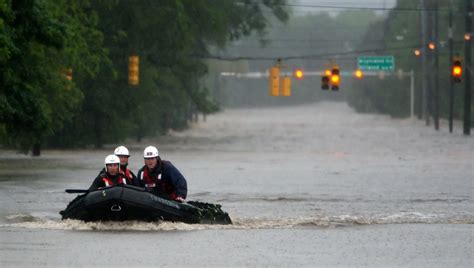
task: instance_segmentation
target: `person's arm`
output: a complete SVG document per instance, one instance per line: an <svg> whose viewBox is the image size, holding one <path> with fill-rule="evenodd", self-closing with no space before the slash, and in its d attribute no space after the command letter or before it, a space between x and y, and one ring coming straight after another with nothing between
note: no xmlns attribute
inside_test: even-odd
<svg viewBox="0 0 474 268"><path fill-rule="evenodd" d="M133 184L133 185L141 187L145 187L144 183L143 182L140 178L140 177L143 172L143 168L138 171L137 176L134 175Z"/></svg>
<svg viewBox="0 0 474 268"><path fill-rule="evenodd" d="M103 183L101 173L101 174L100 174L96 177L91 185L88 190L89 191L97 190L99 188L104 186L104 183Z"/></svg>
<svg viewBox="0 0 474 268"><path fill-rule="evenodd" d="M167 175L168 175L173 186L174 186L177 198L183 199L179 201L184 201L185 198L186 200L187 192L187 182L183 175L181 173L175 166L170 163L172 162L167 162L163 164L165 165L164 172L166 169Z"/></svg>
<svg viewBox="0 0 474 268"><path fill-rule="evenodd" d="M140 186L139 183L139 181L136 175L130 170L130 173L132 177L131 181L132 179L132 185L136 186Z"/></svg>

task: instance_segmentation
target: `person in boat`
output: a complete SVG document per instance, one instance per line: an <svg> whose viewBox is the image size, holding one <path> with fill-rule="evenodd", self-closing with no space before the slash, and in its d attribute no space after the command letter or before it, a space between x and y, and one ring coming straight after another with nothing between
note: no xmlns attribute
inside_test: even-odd
<svg viewBox="0 0 474 268"><path fill-rule="evenodd" d="M105 159L105 168L95 179L92 184L89 188L89 192L90 191L96 190L100 188L105 187L117 185L130 184L127 179L120 171L120 158L115 155L108 155Z"/></svg>
<svg viewBox="0 0 474 268"><path fill-rule="evenodd" d="M144 161L145 165L137 172L137 182L139 186L144 187L151 192L161 196L163 196L175 201L182 202L186 199L187 193L187 183L185 178L175 166L170 162L160 158L158 149L153 146L147 146L144 151Z"/></svg>
<svg viewBox="0 0 474 268"><path fill-rule="evenodd" d="M118 146L114 151L114 155L115 155L119 158L120 162L120 167L119 172L123 174L127 179L127 184L135 185L136 179L136 177L134 173L129 169L128 168L128 160L130 156L129 151L125 146ZM100 174L105 172L105 168L103 168L99 173L100 176Z"/></svg>
<svg viewBox="0 0 474 268"><path fill-rule="evenodd" d="M119 172L123 174L126 178L128 180L127 183L130 184L134 184L136 181L136 177L134 173L129 169L128 168L128 160L130 156L129 151L125 146L119 146L114 150L114 154L119 158L120 162L120 168Z"/></svg>

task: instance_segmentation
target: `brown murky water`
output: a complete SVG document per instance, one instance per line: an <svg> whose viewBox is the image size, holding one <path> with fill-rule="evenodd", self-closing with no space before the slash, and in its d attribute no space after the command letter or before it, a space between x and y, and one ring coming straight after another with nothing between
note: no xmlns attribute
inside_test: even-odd
<svg viewBox="0 0 474 268"><path fill-rule="evenodd" d="M87 188L102 167L103 159L116 145L100 150L62 151L44 151L41 158L33 158L8 151L0 151L0 266L102 266L106 265L139 266L297 266L441 266L469 267L473 264L474 208L473 188L474 138L462 136L459 126L453 134L449 134L444 124L438 133L419 121L393 119L384 116L356 114L343 103L321 103L311 105L280 108L226 110L195 125L189 130L139 144L132 142L124 143L131 150L130 168L135 171L143 165L141 155L144 146L151 144L158 146L162 157L172 161L188 179L189 199L219 203L229 212L235 223L231 226L190 225L181 223L85 223L78 221L61 221L58 212L75 196L64 193L64 188Z"/></svg>

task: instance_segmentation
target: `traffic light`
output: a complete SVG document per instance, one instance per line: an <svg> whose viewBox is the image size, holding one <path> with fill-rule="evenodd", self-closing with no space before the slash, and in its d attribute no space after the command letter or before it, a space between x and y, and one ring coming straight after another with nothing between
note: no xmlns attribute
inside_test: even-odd
<svg viewBox="0 0 474 268"><path fill-rule="evenodd" d="M333 90L337 90L339 89L340 79L340 74L339 67L336 66L332 68L331 73L331 80L330 78L331 85L331 89Z"/></svg>
<svg viewBox="0 0 474 268"><path fill-rule="evenodd" d="M291 96L291 78L288 76L286 76L281 79L282 89L282 96Z"/></svg>
<svg viewBox="0 0 474 268"><path fill-rule="evenodd" d="M330 82L331 70L325 70L322 76L321 77L321 89L324 90L328 90L330 86Z"/></svg>
<svg viewBox="0 0 474 268"><path fill-rule="evenodd" d="M133 56L129 56L128 73L128 81L129 85L134 86L138 86L139 84L139 56L135 55L131 55Z"/></svg>
<svg viewBox="0 0 474 268"><path fill-rule="evenodd" d="M330 89L329 88L329 76L325 74L321 77L321 89L326 90Z"/></svg>
<svg viewBox="0 0 474 268"><path fill-rule="evenodd" d="M358 69L354 72L355 77L360 80L361 79L363 78L363 74L362 70Z"/></svg>
<svg viewBox="0 0 474 268"><path fill-rule="evenodd" d="M272 96L279 96L280 94L280 68L275 66L270 69L269 84L269 94Z"/></svg>
<svg viewBox="0 0 474 268"><path fill-rule="evenodd" d="M462 74L463 70L462 69L461 60L457 57L453 59L452 74L452 78L454 83L459 83L461 82Z"/></svg>
<svg viewBox="0 0 474 268"><path fill-rule="evenodd" d="M303 70L299 68L295 70L294 74L295 78L300 80L303 79L304 75Z"/></svg>
<svg viewBox="0 0 474 268"><path fill-rule="evenodd" d="M436 49L436 44L433 42L429 42L428 47L431 51L432 50Z"/></svg>

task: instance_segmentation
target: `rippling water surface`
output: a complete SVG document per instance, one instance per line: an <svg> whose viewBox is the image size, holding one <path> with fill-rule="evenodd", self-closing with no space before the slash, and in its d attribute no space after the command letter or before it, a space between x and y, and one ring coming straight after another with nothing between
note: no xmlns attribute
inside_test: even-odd
<svg viewBox="0 0 474 268"><path fill-rule="evenodd" d="M87 188L102 167L103 159L116 145L111 145L103 150L44 151L40 159L0 150L0 266L74 265L79 266L128 265L251 266L337 265L350 266L471 266L473 262L474 205L473 188L474 139L462 135L459 126L452 135L441 124L442 130L437 132L418 121L394 119L385 116L356 114L343 103L320 103L312 105L282 108L228 110L212 116L188 130L138 144L132 141L126 143L131 152L130 166L135 172L143 164L141 154L144 147L150 144L158 146L162 157L173 162L188 179L189 199L222 204L234 221L233 225L195 225L165 222L86 223L74 220L61 221L58 213L75 195L63 193L65 188Z"/></svg>

